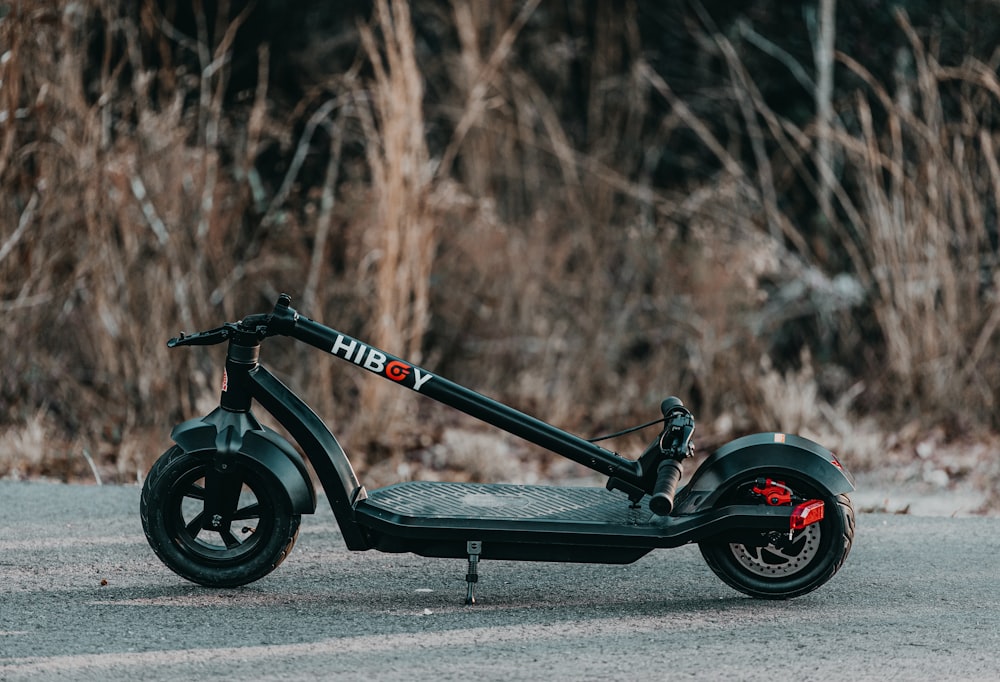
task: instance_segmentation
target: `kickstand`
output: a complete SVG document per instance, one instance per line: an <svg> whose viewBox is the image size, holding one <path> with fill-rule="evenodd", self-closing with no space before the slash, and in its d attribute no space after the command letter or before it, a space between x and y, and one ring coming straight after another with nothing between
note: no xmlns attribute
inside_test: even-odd
<svg viewBox="0 0 1000 682"><path fill-rule="evenodd" d="M473 605L476 603L475 594L475 586L478 581L478 562L482 547L481 541L467 541L468 565L468 571L466 576L467 588L467 595L465 601L465 605Z"/></svg>

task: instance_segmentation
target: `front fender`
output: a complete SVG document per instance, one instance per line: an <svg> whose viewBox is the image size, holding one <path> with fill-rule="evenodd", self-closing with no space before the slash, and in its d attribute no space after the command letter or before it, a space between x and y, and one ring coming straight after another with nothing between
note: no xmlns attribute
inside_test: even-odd
<svg viewBox="0 0 1000 682"><path fill-rule="evenodd" d="M810 440L797 435L769 432L750 435L732 441L722 446L704 461L678 496L679 501L675 514L680 515L712 508L721 493L737 480L758 473L771 475L785 473L811 478L833 495L849 493L855 489L853 477L829 450Z"/></svg>
<svg viewBox="0 0 1000 682"><path fill-rule="evenodd" d="M248 460L267 469L280 481L292 504L292 512L298 514L315 512L317 500L304 460L289 442L274 430L261 426L250 414L228 412L219 408L202 418L185 421L174 428L170 435L179 448L194 456L213 457L219 455Z"/></svg>
<svg viewBox="0 0 1000 682"><path fill-rule="evenodd" d="M315 513L317 504L315 491L310 481L308 471L302 458L292 445L276 432L270 429L250 431L245 434L239 453L259 463L275 474L282 483L291 498L294 513Z"/></svg>

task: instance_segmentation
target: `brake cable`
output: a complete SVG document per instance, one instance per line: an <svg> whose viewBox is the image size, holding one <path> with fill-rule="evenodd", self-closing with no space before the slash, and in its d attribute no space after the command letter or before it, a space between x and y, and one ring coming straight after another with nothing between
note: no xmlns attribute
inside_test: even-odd
<svg viewBox="0 0 1000 682"><path fill-rule="evenodd" d="M664 417L660 418L638 426L636 426L611 434L588 439L587 442L594 443L615 438L648 428L649 427L664 422Z"/></svg>

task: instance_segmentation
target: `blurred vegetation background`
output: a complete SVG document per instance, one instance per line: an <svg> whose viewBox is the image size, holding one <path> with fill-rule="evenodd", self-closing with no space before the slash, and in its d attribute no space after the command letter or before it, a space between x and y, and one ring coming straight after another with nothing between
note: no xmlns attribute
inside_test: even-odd
<svg viewBox="0 0 1000 682"><path fill-rule="evenodd" d="M890 467L946 485L966 479L992 491L1000 480L997 258L1000 196L1000 4L989 1L808 0L804 2L463 0L302 2L215 0L2 0L0 4L0 299L5 366L0 383L0 476L138 481L167 444L170 425L210 410L217 398L224 349L167 351L166 338L270 309L278 292L290 292L299 311L578 434L592 436L653 418L664 395L678 394L698 416L702 451L749 431L782 429L818 439L858 471ZM416 475L478 479L523 477L519 443L480 430L462 416L291 342L271 341L264 359L328 421L368 475L386 481ZM544 456L531 460L532 477L574 473ZM648 433L613 444L624 453L640 449Z"/></svg>

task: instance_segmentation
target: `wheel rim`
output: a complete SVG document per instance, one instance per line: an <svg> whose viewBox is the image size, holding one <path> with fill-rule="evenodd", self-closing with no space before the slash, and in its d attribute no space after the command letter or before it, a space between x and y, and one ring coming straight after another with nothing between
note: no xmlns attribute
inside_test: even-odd
<svg viewBox="0 0 1000 682"><path fill-rule="evenodd" d="M765 578L781 578L791 576L809 567L820 551L822 532L819 523L815 523L800 531L796 532L792 539L775 540L765 546L751 546L733 543L728 546L738 564L751 573Z"/></svg>
<svg viewBox="0 0 1000 682"><path fill-rule="evenodd" d="M168 500L168 532L182 551L201 561L219 564L237 563L258 551L272 533L274 514L273 502L265 493L263 484L248 471L242 472L239 494L226 520L217 519L218 525L212 528L205 528L206 513L205 508L205 477L208 466L200 465L178 478L171 488Z"/></svg>

